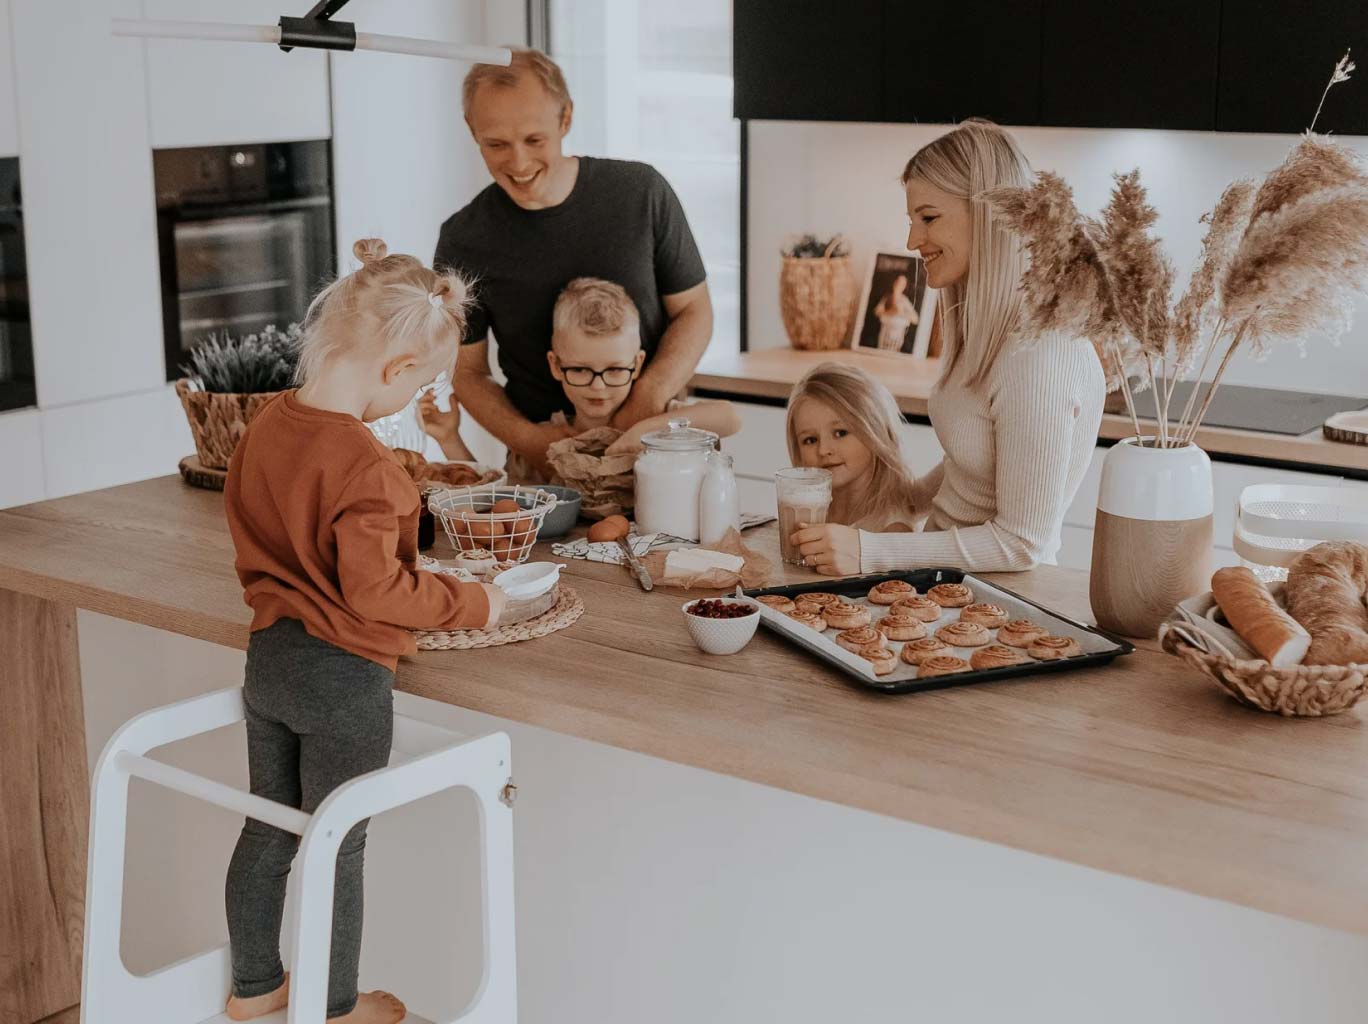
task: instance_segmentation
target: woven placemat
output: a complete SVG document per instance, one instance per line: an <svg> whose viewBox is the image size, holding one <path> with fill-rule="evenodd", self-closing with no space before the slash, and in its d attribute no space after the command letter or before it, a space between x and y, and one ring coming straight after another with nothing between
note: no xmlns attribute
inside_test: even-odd
<svg viewBox="0 0 1368 1024"><path fill-rule="evenodd" d="M197 455L191 455L183 458L179 464L179 470L185 482L193 486L221 491L225 489L227 470L212 469L204 466Z"/></svg>
<svg viewBox="0 0 1368 1024"><path fill-rule="evenodd" d="M583 613L584 607L576 592L563 583L558 586L557 601L551 609L538 616L518 623L489 630L435 631L417 631L416 636L418 650L464 650L496 646L523 641L551 634L572 625Z"/></svg>

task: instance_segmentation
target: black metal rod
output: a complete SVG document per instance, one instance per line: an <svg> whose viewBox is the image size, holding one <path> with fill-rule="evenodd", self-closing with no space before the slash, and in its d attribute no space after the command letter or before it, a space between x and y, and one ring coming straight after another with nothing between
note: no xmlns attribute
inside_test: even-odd
<svg viewBox="0 0 1368 1024"><path fill-rule="evenodd" d="M350 0L321 0L305 15L305 19L316 20L328 20L340 10Z"/></svg>
<svg viewBox="0 0 1368 1024"><path fill-rule="evenodd" d="M346 22L337 22L326 20L302 18L293 18L282 16L279 22L281 33L279 45L281 50L288 52L295 46L308 48L353 51L356 47L356 35L354 23Z"/></svg>

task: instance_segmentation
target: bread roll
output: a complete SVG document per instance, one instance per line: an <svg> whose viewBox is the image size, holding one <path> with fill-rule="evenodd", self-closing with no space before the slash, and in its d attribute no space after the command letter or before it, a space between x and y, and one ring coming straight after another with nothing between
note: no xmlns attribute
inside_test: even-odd
<svg viewBox="0 0 1368 1024"><path fill-rule="evenodd" d="M1281 608L1262 583L1245 566L1219 569L1213 576L1211 585L1214 598L1233 629L1250 647L1273 666L1282 667L1301 664L1311 642L1308 632Z"/></svg>
<svg viewBox="0 0 1368 1024"><path fill-rule="evenodd" d="M1310 633L1311 643L1303 663L1310 665L1368 664L1368 568L1368 546L1352 541L1322 542L1300 555L1290 568L1284 591L1288 613Z"/></svg>

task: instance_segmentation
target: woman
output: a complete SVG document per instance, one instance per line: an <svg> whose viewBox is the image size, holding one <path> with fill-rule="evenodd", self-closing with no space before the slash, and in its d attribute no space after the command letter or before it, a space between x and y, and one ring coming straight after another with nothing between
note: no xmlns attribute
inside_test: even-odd
<svg viewBox="0 0 1368 1024"><path fill-rule="evenodd" d="M874 314L880 325L878 344L879 350L901 351L905 341L907 330L918 323L918 315L912 303L906 296L908 277L900 273L893 281L890 291L875 307Z"/></svg>
<svg viewBox="0 0 1368 1024"><path fill-rule="evenodd" d="M1086 338L1018 336L1019 282L1025 259L1019 241L975 197L994 186L1027 185L1031 171L1011 135L990 122L969 120L914 154L902 174L910 226L907 247L922 255L930 286L941 290L945 344L942 373L929 399L929 413L944 454L942 462L917 480L916 507L931 507L926 527L919 533L876 533L830 524L798 530L794 537L807 563L826 575L840 575L942 565L982 572L1023 570L1055 560L1064 512L1078 489L1094 449L1105 396L1104 372Z"/></svg>

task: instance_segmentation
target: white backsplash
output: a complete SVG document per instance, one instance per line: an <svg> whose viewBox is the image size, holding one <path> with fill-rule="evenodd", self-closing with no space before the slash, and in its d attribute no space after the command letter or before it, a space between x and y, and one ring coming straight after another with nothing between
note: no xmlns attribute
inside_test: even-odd
<svg viewBox="0 0 1368 1024"><path fill-rule="evenodd" d="M751 122L749 143L748 286L747 337L751 349L786 345L778 307L779 249L785 237L796 233L845 234L852 242L856 274L866 273L873 250L904 251L907 221L899 175L914 150L947 130L943 125ZM1059 172L1074 188L1078 205L1086 213L1096 212L1107 202L1113 172L1139 168L1160 216L1157 228L1183 282L1197 255L1204 230L1198 219L1213 206L1224 187L1237 177L1261 175L1281 161L1296 136L1138 130L1019 128L1012 130L1035 169ZM1336 393L1368 393L1368 303L1360 303L1353 328L1336 348L1319 338L1310 339L1307 358L1292 346L1276 349L1260 362L1238 357L1226 375L1230 383ZM1348 137L1343 142L1368 157L1368 138Z"/></svg>

